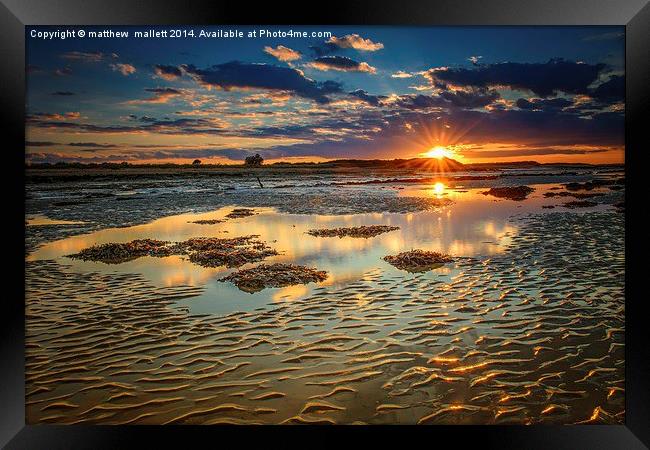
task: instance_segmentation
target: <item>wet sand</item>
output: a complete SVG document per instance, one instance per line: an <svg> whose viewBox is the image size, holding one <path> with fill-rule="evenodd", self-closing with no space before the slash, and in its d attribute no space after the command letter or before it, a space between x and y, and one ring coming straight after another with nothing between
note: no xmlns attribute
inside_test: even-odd
<svg viewBox="0 0 650 450"><path fill-rule="evenodd" d="M493 243L481 245L488 235L457 226L470 220L459 196L454 207L415 214L407 221L405 214L358 216L327 221L330 226L370 224L400 225L400 230L370 239L309 237L303 232L313 227L316 216L299 223L293 239L308 243L290 252L281 239L276 243L284 258L314 260L336 274L355 256L363 262L338 283L313 283L282 296L268 290L259 301L218 311L193 307L195 300L216 302L211 279L224 273L199 267L205 278L163 283L141 266L112 267L86 266L62 257L65 246L82 245L72 237L27 258L26 312L27 318L26 359L27 423L146 424L290 423L447 424L624 423L624 216L609 204L582 210L542 210L543 205L560 204L560 199L546 198L540 188L526 201L493 200L480 196L482 203L503 214L504 222L479 220L487 215L471 204L467 211L476 211L482 231L491 231ZM453 263L426 273L410 273L396 269L378 258L388 248L407 250L415 243L453 253ZM188 233L206 233L206 227L233 238L257 223L277 216L287 236L292 228L276 211L262 211L254 216L211 225L187 224ZM349 258L333 251L326 259L314 259L310 245L339 246ZM450 227L429 228L430 214L448 218ZM401 191L397 199L421 194L420 187ZM196 215L196 220L225 216L227 209L215 214ZM435 192L428 198L453 197L451 193Z"/></svg>

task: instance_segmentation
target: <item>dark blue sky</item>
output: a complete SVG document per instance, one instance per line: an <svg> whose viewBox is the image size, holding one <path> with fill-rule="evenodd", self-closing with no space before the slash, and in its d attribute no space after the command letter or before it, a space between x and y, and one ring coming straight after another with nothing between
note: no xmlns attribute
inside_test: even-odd
<svg viewBox="0 0 650 450"><path fill-rule="evenodd" d="M179 161L197 158L219 162L239 161L255 151L272 160L314 160L346 157L373 158L414 157L441 146L460 161L514 160L620 162L623 158L623 120L624 28L618 27L263 27L269 30L331 32L332 37L266 38L245 36L260 27L159 27L194 30L195 38L77 38L45 40L31 37L31 28L26 28L28 72L27 158L30 162L77 161ZM201 30L242 30L245 38L199 38ZM115 31L148 30L140 27L110 27ZM64 27L37 27L37 31L56 31ZM86 32L107 27L83 28Z"/></svg>

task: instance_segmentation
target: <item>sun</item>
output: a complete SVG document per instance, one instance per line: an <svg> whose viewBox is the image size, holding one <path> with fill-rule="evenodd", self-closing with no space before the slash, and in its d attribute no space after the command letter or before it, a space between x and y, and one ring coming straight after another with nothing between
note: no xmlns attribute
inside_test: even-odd
<svg viewBox="0 0 650 450"><path fill-rule="evenodd" d="M449 150L444 147L440 146L435 146L423 154L424 157L431 158L441 159L445 157L449 158L453 155L452 154Z"/></svg>

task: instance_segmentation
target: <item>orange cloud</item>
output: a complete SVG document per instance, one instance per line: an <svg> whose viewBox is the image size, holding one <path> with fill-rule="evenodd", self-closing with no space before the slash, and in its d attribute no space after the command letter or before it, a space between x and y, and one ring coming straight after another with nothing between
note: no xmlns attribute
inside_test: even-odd
<svg viewBox="0 0 650 450"><path fill-rule="evenodd" d="M297 51L281 45L279 45L275 48L268 46L264 47L264 52L274 57L283 62L288 62L296 60L301 58L301 53Z"/></svg>
<svg viewBox="0 0 650 450"><path fill-rule="evenodd" d="M127 76L136 72L136 68L133 65L124 63L119 63L115 64L111 64L110 66L113 70L114 71L119 71L122 75Z"/></svg>
<svg viewBox="0 0 650 450"><path fill-rule="evenodd" d="M321 71L328 71L330 70L346 72L363 72L373 74L377 72L376 68L371 66L365 62L358 62L346 57L338 56L323 56L307 64L307 66Z"/></svg>
<svg viewBox="0 0 650 450"><path fill-rule="evenodd" d="M356 50L373 52L384 48L384 45L381 43L375 43L368 39L363 39L360 35L356 34L351 34L339 38L333 35L327 42L331 44L335 45L341 48L351 48Z"/></svg>

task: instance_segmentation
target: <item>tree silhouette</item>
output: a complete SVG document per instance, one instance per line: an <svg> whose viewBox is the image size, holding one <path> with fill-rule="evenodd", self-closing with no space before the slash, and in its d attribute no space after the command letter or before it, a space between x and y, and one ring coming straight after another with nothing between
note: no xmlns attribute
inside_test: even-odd
<svg viewBox="0 0 650 450"><path fill-rule="evenodd" d="M245 158L245 165L250 166L260 166L262 165L264 160L259 154L255 154L254 156L249 156Z"/></svg>

